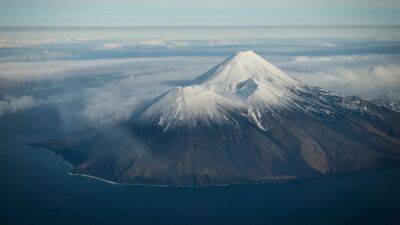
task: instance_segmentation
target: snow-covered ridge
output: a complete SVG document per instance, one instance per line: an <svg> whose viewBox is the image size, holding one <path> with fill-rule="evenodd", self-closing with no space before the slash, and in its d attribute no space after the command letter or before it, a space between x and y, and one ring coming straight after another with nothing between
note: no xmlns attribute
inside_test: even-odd
<svg viewBox="0 0 400 225"><path fill-rule="evenodd" d="M172 127L187 125L194 126L200 122L204 124L208 124L212 122L219 123L229 122L229 117L226 112L232 110L239 110L241 114L246 113L246 117L261 129L266 131L266 126L260 123L262 115L266 112L270 112L282 108L289 108L298 107L296 102L303 100L298 93L307 90L308 85L301 82L289 76L279 69L252 51L243 51L235 54L224 61L209 71L198 77L193 81L194 85L172 89L161 96L141 113L140 119L162 127L166 130Z"/></svg>

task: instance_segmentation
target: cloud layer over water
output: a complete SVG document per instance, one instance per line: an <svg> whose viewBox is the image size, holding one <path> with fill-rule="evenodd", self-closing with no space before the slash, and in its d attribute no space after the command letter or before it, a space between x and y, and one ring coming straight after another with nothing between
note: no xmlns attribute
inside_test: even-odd
<svg viewBox="0 0 400 225"><path fill-rule="evenodd" d="M0 101L0 116L1 116L7 113L11 113L31 108L36 106L40 104L42 102L35 99L31 96L25 96L15 97L7 95L1 100Z"/></svg>
<svg viewBox="0 0 400 225"><path fill-rule="evenodd" d="M0 49L0 116L42 105L52 106L58 110L62 118L69 121L74 120L84 121L94 126L101 126L113 124L129 119L133 111L143 103L171 88L182 85L211 68L236 51L252 49L289 74L305 82L347 95L359 95L363 97L374 97L390 91L400 91L400 42L395 39L344 39L326 38L296 39L145 39L132 40L86 39L65 42L43 40L30 44L26 41L10 43L3 40L2 45L9 45Z"/></svg>

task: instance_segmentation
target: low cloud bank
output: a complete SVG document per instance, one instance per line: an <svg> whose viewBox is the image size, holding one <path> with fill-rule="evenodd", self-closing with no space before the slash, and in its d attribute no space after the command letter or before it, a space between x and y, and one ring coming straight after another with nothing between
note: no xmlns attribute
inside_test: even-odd
<svg viewBox="0 0 400 225"><path fill-rule="evenodd" d="M168 63L161 63L155 67L151 66L142 68L141 75L129 76L125 76L119 79L108 82L103 85L85 89L81 94L83 98L83 102L82 115L94 124L103 125L110 125L129 119L138 106L151 99L176 86L176 83L170 81L183 80L189 80L206 71L212 65L219 61L215 59L191 59L183 58L176 61L173 60Z"/></svg>
<svg viewBox="0 0 400 225"><path fill-rule="evenodd" d="M347 95L357 95L365 97L375 97L391 91L395 91L400 89L400 66L394 65L388 66L375 66L363 68L345 68L341 67L335 68L325 71L320 71L309 74L298 74L297 77L302 81Z"/></svg>
<svg viewBox="0 0 400 225"><path fill-rule="evenodd" d="M357 95L363 97L375 97L391 91L400 91L400 59L398 55L362 55L348 55L316 56L299 56L282 63L282 68L289 74L307 83L346 95Z"/></svg>
<svg viewBox="0 0 400 225"><path fill-rule="evenodd" d="M31 96L27 96L15 97L7 95L3 98L5 99L0 100L0 116L1 116L7 113L11 113L23 110L25 110L36 106L42 103Z"/></svg>
<svg viewBox="0 0 400 225"><path fill-rule="evenodd" d="M22 86L35 88L36 93L41 93L41 99L60 108L60 113L66 117L73 113L94 125L110 125L129 119L140 104L176 86L185 85L185 81L192 79L206 71L222 61L225 57L157 57L122 59L93 60L27 62L14 62L0 63L0 88L8 83L13 83L12 87ZM302 56L272 56L264 55L266 59L289 74L307 83L347 95L358 95L364 97L374 97L391 91L400 89L400 60L398 55L360 54L356 55ZM19 98L7 96L0 100L0 113L5 114L32 107L40 103L28 88L21 93ZM45 90L49 90L49 94L43 94Z"/></svg>

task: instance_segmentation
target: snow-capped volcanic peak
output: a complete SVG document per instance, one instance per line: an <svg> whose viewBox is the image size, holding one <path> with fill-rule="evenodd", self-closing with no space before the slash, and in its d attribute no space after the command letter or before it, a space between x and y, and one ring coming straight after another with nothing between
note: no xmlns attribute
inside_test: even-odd
<svg viewBox="0 0 400 225"><path fill-rule="evenodd" d="M279 85L287 85L297 83L294 79L287 75L276 67L252 51L246 51L238 52L221 63L209 71L195 79L197 84L219 86L228 90L235 91L238 84L247 80L252 80L256 83L272 84Z"/></svg>
<svg viewBox="0 0 400 225"><path fill-rule="evenodd" d="M225 96L228 95L232 95L241 99L241 100L251 104L260 103L268 105L275 104L283 104L285 100L283 98L285 94L290 94L289 89L298 88L302 87L304 84L292 78L270 63L252 51L243 51L235 54L224 61L209 71L195 79L195 83L203 86Z"/></svg>
<svg viewBox="0 0 400 225"><path fill-rule="evenodd" d="M266 110L287 107L293 100L299 98L293 90L301 90L306 85L292 78L262 58L252 51L243 51L235 54L207 72L194 80L194 85L176 88L165 93L144 110L141 116L143 120L163 127L167 129L172 126L195 125L200 121L203 125L212 122L228 122L228 116L224 113L232 109L238 109L245 112L253 113L253 110L247 110L256 107L260 115ZM253 115L247 118L255 118ZM258 120L253 122L258 124Z"/></svg>

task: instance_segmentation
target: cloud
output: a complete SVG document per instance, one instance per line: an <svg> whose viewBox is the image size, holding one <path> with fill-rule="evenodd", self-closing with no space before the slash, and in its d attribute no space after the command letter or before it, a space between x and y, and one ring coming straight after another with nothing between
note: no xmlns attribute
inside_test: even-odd
<svg viewBox="0 0 400 225"><path fill-rule="evenodd" d="M106 50L117 49L121 49L125 46L119 43L104 43L106 44L102 44L99 48L101 50Z"/></svg>
<svg viewBox="0 0 400 225"><path fill-rule="evenodd" d="M159 73L163 71L180 70L184 70L204 65L213 66L213 63L217 63L216 57L181 57L143 57L133 58L111 59L76 60L59 60L49 61L27 62L6 62L0 63L0 87L15 83L20 84L30 82L55 81L61 81L68 78L81 77L93 77L105 76L111 78L118 76L125 76L148 75L152 73ZM197 74L204 71L202 70L191 72Z"/></svg>
<svg viewBox="0 0 400 225"><path fill-rule="evenodd" d="M337 45L333 43L321 43L320 45L323 47L328 47L332 48L337 47Z"/></svg>
<svg viewBox="0 0 400 225"><path fill-rule="evenodd" d="M19 82L28 81L32 81L31 72L37 74L33 81L37 81L33 86L40 91L41 95L47 95L46 102L57 107L66 123L72 119L81 119L95 126L111 125L129 119L133 112L139 104L150 99L179 84L174 81L186 80L191 79L204 72L223 58L215 57L178 57L158 58L154 57L152 58L138 58L122 60L118 59L114 60L90 60L91 62L81 62L77 64L74 62L43 62L32 68L26 66L28 74L21 70L19 75L28 76L22 80L15 78ZM47 72L45 68L50 69L54 67L58 69L49 74L43 75ZM22 66L26 64L31 65L37 63L22 63ZM38 68L37 72L34 68ZM19 66L17 70L21 69Z"/></svg>
<svg viewBox="0 0 400 225"><path fill-rule="evenodd" d="M56 39L46 39L48 38L40 39L18 39L12 38L14 39L2 38L0 36L0 48L22 47L35 46L49 44L57 43L59 41Z"/></svg>
<svg viewBox="0 0 400 225"><path fill-rule="evenodd" d="M140 59L100 59L98 60L75 60L67 61L69 60L51 61L27 62L10 62L0 63L0 82L4 84L12 82L14 83L35 82L50 80L61 80L69 77L80 76L90 76L102 74L109 72L110 73L117 71L136 62L140 61Z"/></svg>
<svg viewBox="0 0 400 225"><path fill-rule="evenodd" d="M333 62L337 63L340 62L359 61L367 60L371 59L371 56L367 55L336 55L332 56L298 56L293 59L294 62L309 63L329 62Z"/></svg>
<svg viewBox="0 0 400 225"><path fill-rule="evenodd" d="M111 43L105 43L103 44L99 47L96 49L103 50L109 50L126 49L147 48L171 48L189 45L185 42L176 41L170 40L172 41L162 40L142 40L138 41L123 41Z"/></svg>
<svg viewBox="0 0 400 225"><path fill-rule="evenodd" d="M0 100L0 116L1 116L7 113L11 113L16 112L21 110L25 110L36 106L42 103L41 102L41 101L36 100L31 96L27 96L15 97L7 95L6 95L3 100Z"/></svg>
<svg viewBox="0 0 400 225"><path fill-rule="evenodd" d="M251 42L251 43L255 43L255 41L245 40L247 41L241 40L214 40L210 39L202 40L186 40L164 39L146 39L142 40L138 40L132 41L121 40L117 42L104 43L94 49L102 50L135 49L170 49L186 47L210 47L229 46L233 46Z"/></svg>
<svg viewBox="0 0 400 225"><path fill-rule="evenodd" d="M351 55L337 55L315 56L307 55L283 58L278 60L276 64L282 69L290 75L307 83L346 95L357 95L363 97L374 97L390 91L400 90L400 59L398 54L353 54Z"/></svg>
<svg viewBox="0 0 400 225"><path fill-rule="evenodd" d="M383 94L387 92L400 89L400 65L385 65L383 66L376 66L354 67L350 68L342 67L337 67L319 71L312 73L297 73L296 77L305 82L347 95L357 95L365 97L375 97Z"/></svg>
<svg viewBox="0 0 400 225"><path fill-rule="evenodd" d="M128 119L139 104L179 84L175 81L192 79L220 61L221 57L155 57L147 58L143 58L65 61L23 62L14 62L0 63L0 85L6 90L10 88L17 88L20 93L27 95L34 93L51 105L58 109L61 116L66 124L76 119L81 119L95 126L114 124ZM26 90L20 87L27 87Z"/></svg>
<svg viewBox="0 0 400 225"><path fill-rule="evenodd" d="M71 58L72 55L70 53L58 51L41 50L41 51L30 52L26 52L17 54L10 54L5 56L1 56L0 58L0 62L4 62L23 61L32 61L51 60L64 59Z"/></svg>
<svg viewBox="0 0 400 225"><path fill-rule="evenodd" d="M85 105L83 109L83 115L91 121L93 121L101 125L114 124L126 120L130 118L132 112L141 101L140 97L138 95L126 96L119 96L118 93L106 92L108 93L99 93L86 99L85 100Z"/></svg>
<svg viewBox="0 0 400 225"><path fill-rule="evenodd" d="M190 44L191 43L186 41L172 40L142 40L130 44L131 47L138 48L171 48L185 46L189 46Z"/></svg>
<svg viewBox="0 0 400 225"><path fill-rule="evenodd" d="M40 93L40 99L57 106L63 115L76 114L93 124L105 125L114 124L129 119L135 109L142 103L177 85L185 85L184 81L189 80L206 71L223 60L226 56L213 56L208 55L200 57L183 56L179 57L146 57L118 59L64 60L29 62L0 62L0 89L11 83L10 87L27 87L27 92L20 88L18 94L25 96ZM308 83L348 95L354 94L369 97L375 96L387 91L400 87L400 70L399 55L370 54L338 55L329 55L328 51L325 56L308 55L302 51L302 55L296 56L276 54L267 51L268 47L259 47L257 40L249 43L256 45L260 52L269 53L266 58L289 74ZM243 48L244 41L205 40L135 40L129 41L91 42L88 49L92 50L101 48L112 51L121 49L125 50L137 48L166 48L170 46L181 46L185 51L192 51L198 49L208 54L202 47L208 46L211 53L215 53L215 49L232 53L236 51L236 44ZM288 52L295 52L298 46L303 49L301 45L288 47ZM2 108L9 108L9 100L2 100ZM279 50L287 47L278 45ZM12 110L2 110L2 112L12 112ZM40 89L48 89L48 93ZM8 94L4 91L0 93Z"/></svg>
<svg viewBox="0 0 400 225"><path fill-rule="evenodd" d="M126 120L131 118L133 112L143 103L153 98L174 87L177 84L169 81L182 80L189 80L204 72L220 60L216 59L186 58L180 58L180 59L170 60L167 64L163 58L164 63L159 62L156 67L143 68L145 74L139 75L122 77L121 79L113 80L102 85L84 90L81 94L83 101L82 115L95 125L112 125ZM172 67L173 64L177 66Z"/></svg>

